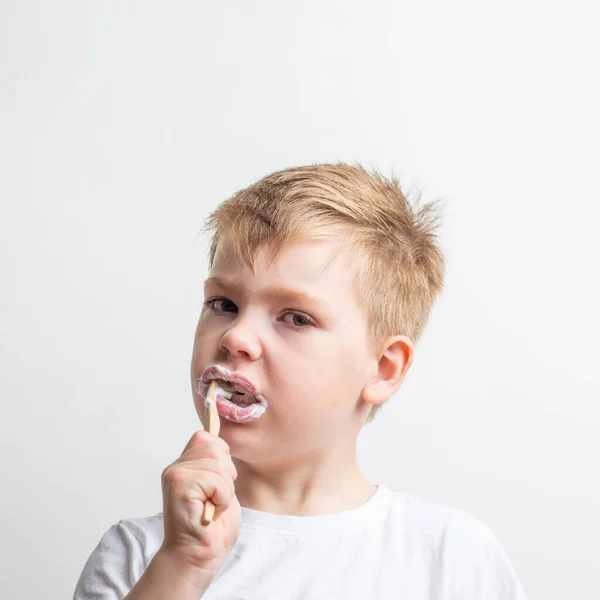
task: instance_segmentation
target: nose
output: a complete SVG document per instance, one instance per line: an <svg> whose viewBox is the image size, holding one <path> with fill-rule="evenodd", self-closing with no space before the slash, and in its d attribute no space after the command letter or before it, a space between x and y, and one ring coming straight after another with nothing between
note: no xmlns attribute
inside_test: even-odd
<svg viewBox="0 0 600 600"><path fill-rule="evenodd" d="M261 346L258 338L250 323L246 320L242 321L239 317L236 321L221 337L218 347L221 352L230 356L244 358L250 360L257 360L261 354Z"/></svg>

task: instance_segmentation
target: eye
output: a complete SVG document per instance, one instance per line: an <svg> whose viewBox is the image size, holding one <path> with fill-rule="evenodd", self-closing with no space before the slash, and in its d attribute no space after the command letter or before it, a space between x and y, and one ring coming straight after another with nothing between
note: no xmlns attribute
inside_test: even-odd
<svg viewBox="0 0 600 600"><path fill-rule="evenodd" d="M289 312L284 315L283 321L298 328L305 328L315 325L314 320L306 314L294 312Z"/></svg>
<svg viewBox="0 0 600 600"><path fill-rule="evenodd" d="M237 312L237 306L231 301L225 298L213 298L204 302L205 305L216 312Z"/></svg>

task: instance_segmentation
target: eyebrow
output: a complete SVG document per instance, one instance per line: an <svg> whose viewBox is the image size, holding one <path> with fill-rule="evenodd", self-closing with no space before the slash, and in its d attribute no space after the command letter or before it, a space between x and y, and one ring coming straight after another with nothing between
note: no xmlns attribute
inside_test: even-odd
<svg viewBox="0 0 600 600"><path fill-rule="evenodd" d="M260 290L260 295L276 299L283 300L295 301L322 307L327 303L324 300L310 295L302 291L280 286L268 286ZM205 290L211 284L232 291L239 290L239 287L234 280L224 278L216 276L211 276L205 282Z"/></svg>

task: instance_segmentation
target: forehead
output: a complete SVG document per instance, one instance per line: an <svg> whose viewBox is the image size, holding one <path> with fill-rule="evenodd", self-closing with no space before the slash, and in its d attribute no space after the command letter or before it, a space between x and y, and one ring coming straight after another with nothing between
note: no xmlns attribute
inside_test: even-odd
<svg viewBox="0 0 600 600"><path fill-rule="evenodd" d="M347 251L340 247L339 241L330 239L312 239L302 240L285 245L276 256L272 257L272 248L267 245L258 249L254 258L255 274L247 262L242 257L235 255L227 240L219 241L210 275L211 278L234 278L238 284L250 289L268 286L290 287L310 293L315 292L326 293L332 296L354 295L355 279L355 268Z"/></svg>

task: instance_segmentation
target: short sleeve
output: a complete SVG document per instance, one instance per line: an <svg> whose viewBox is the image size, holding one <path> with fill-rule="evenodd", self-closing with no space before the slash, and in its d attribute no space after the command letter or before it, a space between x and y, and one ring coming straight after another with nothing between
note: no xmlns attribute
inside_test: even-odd
<svg viewBox="0 0 600 600"><path fill-rule="evenodd" d="M452 546L451 556L452 568L451 599L457 600L527 600L526 595L513 566L503 546L489 527L471 515L464 514L453 525L449 532L448 544Z"/></svg>
<svg viewBox="0 0 600 600"><path fill-rule="evenodd" d="M141 576L146 566L144 558L143 549L139 540L125 523L121 521L106 532L88 559L81 574L74 593L74 600L122 600L129 592Z"/></svg>

